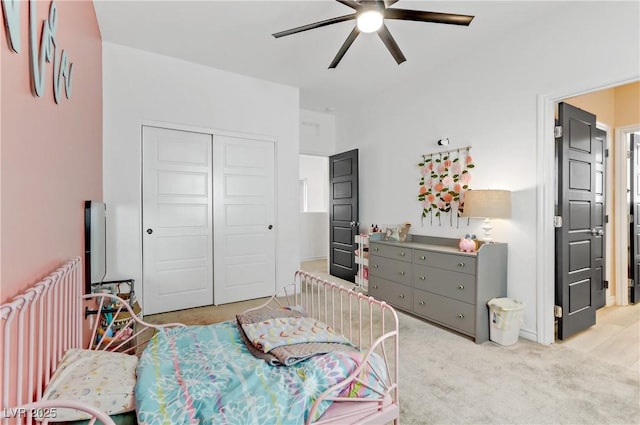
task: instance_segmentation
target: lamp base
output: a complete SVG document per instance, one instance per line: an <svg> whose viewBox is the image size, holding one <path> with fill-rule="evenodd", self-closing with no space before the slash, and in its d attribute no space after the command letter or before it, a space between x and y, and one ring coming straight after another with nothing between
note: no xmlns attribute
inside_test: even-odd
<svg viewBox="0 0 640 425"><path fill-rule="evenodd" d="M486 243L491 243L493 242L493 238L491 236L491 232L493 229L491 222L489 218L485 218L481 227L483 231L483 241Z"/></svg>

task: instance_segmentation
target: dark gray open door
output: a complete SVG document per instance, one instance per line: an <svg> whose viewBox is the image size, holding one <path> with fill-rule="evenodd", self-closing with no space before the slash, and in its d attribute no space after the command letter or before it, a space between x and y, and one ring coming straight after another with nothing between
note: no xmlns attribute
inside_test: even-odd
<svg viewBox="0 0 640 425"><path fill-rule="evenodd" d="M630 142L629 179L629 192L630 196L629 201L629 228L630 232L629 237L629 258L628 262L629 272L628 276L629 280L629 302L634 303L640 302L640 136L636 134L631 134ZM618 284L625 284L621 282Z"/></svg>
<svg viewBox="0 0 640 425"><path fill-rule="evenodd" d="M355 249L355 236L358 232L359 221L358 200L358 149L335 155L329 158L330 199L329 206L330 236L330 274L349 281L354 282L357 271L354 254Z"/></svg>
<svg viewBox="0 0 640 425"><path fill-rule="evenodd" d="M595 173L595 206L596 210L594 226L597 230L594 240L595 248L594 266L596 270L596 280L592 286L592 290L593 308L598 309L605 306L606 302L606 290L608 286L606 279L606 237L607 239L606 225L608 218L606 214L606 170L608 153L607 148L606 131L596 128L594 129Z"/></svg>
<svg viewBox="0 0 640 425"><path fill-rule="evenodd" d="M599 304L594 298L604 283L604 172L598 163L604 163L604 144L600 144L597 139L595 115L564 103L560 103L558 112L561 135L556 141L557 173L558 184L556 198L556 214L561 217L562 223L556 230L556 272L555 295L556 306L562 307L558 319L557 337L562 340L595 324L595 314Z"/></svg>

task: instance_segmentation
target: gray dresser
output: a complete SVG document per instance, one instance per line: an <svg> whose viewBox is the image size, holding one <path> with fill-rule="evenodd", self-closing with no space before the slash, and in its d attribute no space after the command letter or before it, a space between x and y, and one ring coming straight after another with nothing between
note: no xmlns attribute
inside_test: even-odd
<svg viewBox="0 0 640 425"><path fill-rule="evenodd" d="M457 239L411 235L411 242L398 242L374 241L370 242L369 273L369 295L388 302L397 308L474 338L476 344L489 340L489 325L487 301L495 297L505 297L507 290L507 245L503 243L482 244L476 253L459 252Z"/></svg>

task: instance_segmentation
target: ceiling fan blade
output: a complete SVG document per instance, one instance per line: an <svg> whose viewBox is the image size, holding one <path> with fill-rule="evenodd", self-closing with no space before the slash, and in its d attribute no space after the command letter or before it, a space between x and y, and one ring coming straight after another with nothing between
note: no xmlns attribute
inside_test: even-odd
<svg viewBox="0 0 640 425"><path fill-rule="evenodd" d="M385 0L385 3L387 8L391 6L397 2L398 1L400 0Z"/></svg>
<svg viewBox="0 0 640 425"><path fill-rule="evenodd" d="M396 19L438 23L468 26L475 16L433 12L389 8L384 11L384 17L388 19Z"/></svg>
<svg viewBox="0 0 640 425"><path fill-rule="evenodd" d="M355 40L360 33L356 25L343 44L331 63L328 69L336 68L338 64L341 60L351 45Z"/></svg>
<svg viewBox="0 0 640 425"><path fill-rule="evenodd" d="M378 31L378 35L385 45L396 61L398 65L406 61L405 57L397 44L389 31L386 25L383 24L381 28Z"/></svg>
<svg viewBox="0 0 640 425"><path fill-rule="evenodd" d="M321 21L306 25L283 31L272 34L275 38L278 38L313 29L346 21L355 19L357 14L353 13L354 14L346 15L342 16Z"/></svg>
<svg viewBox="0 0 640 425"><path fill-rule="evenodd" d="M360 10L362 7L362 5L352 0L335 0L338 2L352 8L352 9L356 10Z"/></svg>

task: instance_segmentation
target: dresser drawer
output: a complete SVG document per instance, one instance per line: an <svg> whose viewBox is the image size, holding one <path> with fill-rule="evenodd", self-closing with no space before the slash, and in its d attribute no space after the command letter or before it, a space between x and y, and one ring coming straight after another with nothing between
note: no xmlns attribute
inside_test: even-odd
<svg viewBox="0 0 640 425"><path fill-rule="evenodd" d="M411 311L413 303L413 290L411 287L393 282L374 276L369 277L368 294L377 299L385 301L399 308L407 311Z"/></svg>
<svg viewBox="0 0 640 425"><path fill-rule="evenodd" d="M421 290L414 289L414 313L471 336L475 336L475 307L476 306Z"/></svg>
<svg viewBox="0 0 640 425"><path fill-rule="evenodd" d="M371 242L370 247L370 254L403 261L410 262L412 261L412 249L403 247L386 245L387 244L380 244Z"/></svg>
<svg viewBox="0 0 640 425"><path fill-rule="evenodd" d="M468 256L437 252L415 249L414 252L414 263L420 265L424 265L470 274L476 274L476 258L472 256Z"/></svg>
<svg viewBox="0 0 640 425"><path fill-rule="evenodd" d="M414 288L427 291L451 298L471 304L475 304L476 294L476 279L474 275L426 266L419 265L415 265L413 283Z"/></svg>
<svg viewBox="0 0 640 425"><path fill-rule="evenodd" d="M369 262L369 275L381 277L381 278L392 281L397 282L410 286L412 285L412 264L407 262L392 259L375 255L370 255Z"/></svg>

